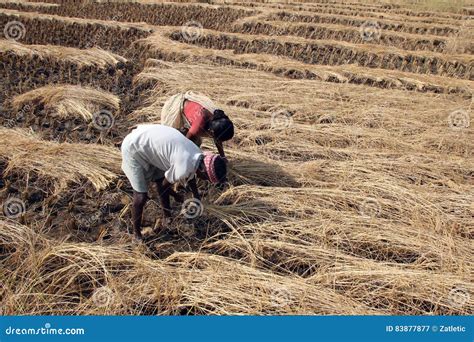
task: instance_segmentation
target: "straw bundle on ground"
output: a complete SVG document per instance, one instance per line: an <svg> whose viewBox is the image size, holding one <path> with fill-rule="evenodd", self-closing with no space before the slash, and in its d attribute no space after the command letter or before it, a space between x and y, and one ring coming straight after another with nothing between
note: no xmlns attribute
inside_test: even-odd
<svg viewBox="0 0 474 342"><path fill-rule="evenodd" d="M239 18L252 14L253 11L236 7L224 6L217 6L206 4L187 4L165 3L155 3L149 4L137 2L100 2L98 3L63 3L60 7L39 8L35 10L39 12L55 14L67 17L77 17L110 20L117 20L127 22L134 22L145 23L153 25L172 25L179 26L194 20L199 20L203 26L212 28L225 27L226 24Z"/></svg>
<svg viewBox="0 0 474 342"><path fill-rule="evenodd" d="M232 32L251 34L262 34L275 36L282 36L287 35L294 36L298 36L311 39L315 39L343 41L360 44L365 42L358 27L348 27L343 25L325 24L292 23L281 21L265 21L264 17L256 20L252 18L252 20L246 20L232 27ZM420 35L405 33L385 32L380 38L371 42L373 44L389 45L390 46L410 50L422 50L442 52L446 45L446 41L444 37L425 35Z"/></svg>
<svg viewBox="0 0 474 342"><path fill-rule="evenodd" d="M458 98L437 97L428 95L408 96L402 91L391 91L388 100L386 91L377 89L367 93L364 88L350 85L329 85L309 80L289 81L260 71L186 63L170 63L148 60L148 67L134 79L137 86L152 83L157 87L146 100L151 104L136 111L134 115L144 117L148 120L158 120L162 105L170 95L191 89L209 96L238 121L239 127L246 132L245 136L236 138L240 146L257 148L267 154L294 159L302 158L306 160L317 159L329 149L353 148L359 150L367 150L372 154L375 149L385 151L389 149L420 154L428 150L438 151L441 146L450 153L466 156L472 144L468 139L458 140L454 131L449 129L448 120L450 113L459 107L460 100L467 105L469 101ZM446 137L436 146L427 142L434 137ZM468 128L465 133L472 136L473 130ZM426 101L430 101L434 105L427 108Z"/></svg>
<svg viewBox="0 0 474 342"><path fill-rule="evenodd" d="M120 106L120 98L110 93L101 90L85 87L69 85L57 85L53 86L47 86L35 89L26 93L16 96L12 101L13 108L17 111L21 110L25 106L30 105L34 107L39 106L48 114L59 119L68 119L81 118L87 121L91 121L94 114L102 110L118 111Z"/></svg>
<svg viewBox="0 0 474 342"><path fill-rule="evenodd" d="M95 47L93 48L83 50L79 49L52 45L26 45L16 42L8 40L0 40L0 53L4 53L11 52L19 56L27 56L29 57L36 56L41 59L48 58L52 58L73 63L79 66L92 66L102 68L112 67L120 63L125 63L126 59L120 56Z"/></svg>
<svg viewBox="0 0 474 342"><path fill-rule="evenodd" d="M471 94L469 81L429 74L418 74L396 69L386 69L368 68L355 64L345 64L341 66L328 64L323 65L311 64L280 55L274 55L267 53L246 53L238 52L228 49L221 50L216 47L204 47L188 44L184 42L174 40L168 37L177 30L172 27L161 27L156 29L155 33L144 39L138 40L134 45L137 54L151 58L157 58L167 61L182 61L205 63L215 65L233 66L260 70L291 79L298 79L321 80L332 83L347 83L387 89L400 89L423 92L444 93L458 93L467 95Z"/></svg>
<svg viewBox="0 0 474 342"><path fill-rule="evenodd" d="M115 179L120 171L121 156L117 149L98 145L59 143L41 140L36 136L24 130L0 128L0 144L4 147L1 152L0 158L8 164L4 173L14 172L27 173L33 172L45 179L49 179L54 185L57 191L64 189L72 182L78 183L87 180L97 189L103 189Z"/></svg>
<svg viewBox="0 0 474 342"><path fill-rule="evenodd" d="M124 88L128 89L133 67L125 58L107 51L98 48L82 49L57 45L27 45L8 40L0 40L0 57L5 67L1 71L7 85L5 94L7 98L17 95L42 86L57 84L71 84L103 89L118 94Z"/></svg>
<svg viewBox="0 0 474 342"><path fill-rule="evenodd" d="M424 23L419 21L411 22L404 21L400 23L400 19L394 19L396 20L376 18L381 30L396 31L417 34L428 34L444 36L448 36L457 32L459 28L457 27L455 22L451 22L451 25L431 23ZM299 22L325 23L330 24L336 24L359 27L368 20L373 20L373 18L354 17L350 16L308 12L303 12L293 13L289 11L279 11L272 15L272 19Z"/></svg>
<svg viewBox="0 0 474 342"><path fill-rule="evenodd" d="M118 107L117 97L87 88L54 87L50 84L73 84L108 90L121 97L120 115L104 146L77 143L84 137L66 132L69 144L46 141L51 124L31 126L38 133L0 128L0 171L0 207L10 199L24 200L27 211L15 221L0 221L0 305L6 314L472 314L474 310L472 243L474 228L472 89L472 56L401 50L430 46L450 40L449 34L459 31L462 17L446 13L416 13L398 8L340 4L242 4L238 6L114 4L87 4L79 14L77 3L38 9L52 13L136 22L127 24L81 19L23 13L18 17L38 26L28 31L26 43L50 43L58 39L61 45L84 47L93 36L95 44L133 59L123 66L121 58L104 59L100 50L92 49L94 57L82 55L85 50L68 50L74 58L61 61L63 48L0 42L5 79L0 124L9 125L10 101L20 113L31 103L57 111L56 122L68 117L90 118L92 101L113 111ZM173 94L190 90L206 94L231 117L236 127L236 136L224 145L229 161L229 183L220 187L199 181L204 212L194 219L184 216L182 204L172 201L173 221L165 224L156 190L151 186L144 216L143 243L132 242L131 202L132 189L120 170L120 153L116 147L134 124L141 122L159 122L162 104ZM360 41L359 26L366 20L380 17L386 39L394 38L398 49ZM186 30L183 20L200 20L205 29ZM289 34L346 40L356 43L290 37ZM118 31L125 34L122 44L111 46ZM214 144L205 139L204 151L216 151ZM18 15L14 12L0 14L0 22ZM216 31L225 27L234 27L234 33ZM277 35L242 34L246 30ZM47 36L48 29L58 27L54 37ZM129 42L151 32L144 40ZM12 7L30 11L34 7ZM147 11L156 7L164 12Z"/></svg>
<svg viewBox="0 0 474 342"><path fill-rule="evenodd" d="M255 269L222 257L199 253L175 254L164 260L149 260L137 246L129 245L104 246L91 244L56 243L30 228L8 221L0 221L0 244L4 249L0 273L3 279L9 279L0 290L4 314L16 313L52 314L60 310L64 313L77 314L173 314L185 313L202 314L293 314L304 313L325 314L376 314L384 311L369 308L336 292L328 287L317 286L297 277L286 278Z"/></svg>
<svg viewBox="0 0 474 342"><path fill-rule="evenodd" d="M238 254L247 260L256 260L262 258L277 271L293 270L299 274L312 273L319 267L326 267L340 263L349 264L378 261L383 265L396 265L406 267L407 269L434 270L455 274L468 280L472 273L473 261L463 257L470 250L470 243L447 229L435 231L422 226L415 226L392 221L377 217L365 217L354 213L331 210L322 210L318 216L304 220L290 220L282 222L264 222L235 226L235 229L218 239L209 242L205 247L214 250L219 248L224 255ZM293 257L297 251L313 259L310 263L307 258ZM383 230L378 229L383 226Z"/></svg>
<svg viewBox="0 0 474 342"><path fill-rule="evenodd" d="M393 48L388 52L382 47L371 44L367 46L342 42L335 42L331 40L313 40L296 37L286 38L262 36L257 36L229 33L225 34L204 30L200 37L191 42L197 45L218 50L231 49L236 53L259 53L285 56L295 60L310 64L336 65L353 64L370 68L393 69L421 74L431 74L473 80L472 63L472 57L466 54L452 55L448 58L443 54L426 51L420 52L401 50ZM171 39L186 42L178 30L171 34Z"/></svg>

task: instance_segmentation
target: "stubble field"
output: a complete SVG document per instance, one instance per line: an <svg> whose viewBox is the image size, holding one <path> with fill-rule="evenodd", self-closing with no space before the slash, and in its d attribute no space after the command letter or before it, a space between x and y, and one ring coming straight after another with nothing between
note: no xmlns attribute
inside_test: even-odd
<svg viewBox="0 0 474 342"><path fill-rule="evenodd" d="M396 3L322 0L317 2L265 3L231 1L204 3L117 2L81 3L0 1L0 314L89 315L304 314L372 314L474 314L474 133L472 124L474 65L474 4L455 10L422 10ZM138 243L131 234L131 188L121 169L120 142L136 123L159 122L162 105L170 95L189 90L206 94L233 119L237 129L233 141L224 144L230 160L229 185L217 189L200 182L204 196L199 213L174 203L174 222L163 228L155 189L144 213L145 243ZM205 141L204 150L215 150L210 141Z"/></svg>

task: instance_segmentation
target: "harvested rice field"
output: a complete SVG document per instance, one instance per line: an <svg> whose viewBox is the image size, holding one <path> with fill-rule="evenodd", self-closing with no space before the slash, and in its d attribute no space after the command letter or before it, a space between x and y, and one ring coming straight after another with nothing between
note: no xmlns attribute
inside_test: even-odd
<svg viewBox="0 0 474 342"><path fill-rule="evenodd" d="M264 1L222 0L196 1L74 2L57 0L34 2L0 0L0 314L7 315L474 315L474 130L473 126L474 54L474 2L458 0L439 7L437 1L371 1L365 0ZM224 143L229 161L228 184L217 187L203 181L197 183L203 196L200 211L189 216L179 203L173 202L173 221L164 224L156 189L151 188L143 219L144 241L134 239L131 216L132 188L121 168L120 143L136 124L159 121L162 106L171 95L190 90L207 95L230 116L237 130L233 139ZM216 152L211 140L204 140L203 150Z"/></svg>

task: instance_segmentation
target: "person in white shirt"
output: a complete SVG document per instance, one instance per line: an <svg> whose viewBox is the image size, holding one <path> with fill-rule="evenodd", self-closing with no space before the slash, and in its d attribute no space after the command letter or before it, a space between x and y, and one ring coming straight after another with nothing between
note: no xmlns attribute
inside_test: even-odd
<svg viewBox="0 0 474 342"><path fill-rule="evenodd" d="M172 127L156 124L140 125L124 138L121 146L122 158L122 169L129 180L133 189L133 198L132 219L136 237L142 239L141 225L143 210L148 198L147 194L149 185L152 181L156 183L162 207L164 219L171 218L170 196L174 197L176 201L182 202L183 198L172 189L172 184L179 183L188 184L195 198L200 199L195 176L213 183L221 183L226 181L227 169L225 160L217 154L205 153L196 145L179 131Z"/></svg>

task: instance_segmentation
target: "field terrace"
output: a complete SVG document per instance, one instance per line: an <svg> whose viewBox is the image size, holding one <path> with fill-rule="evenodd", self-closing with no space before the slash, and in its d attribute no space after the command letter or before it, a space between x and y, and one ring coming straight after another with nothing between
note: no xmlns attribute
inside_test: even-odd
<svg viewBox="0 0 474 342"><path fill-rule="evenodd" d="M72 3L61 1L48 3L0 1L0 81L0 146L0 204L21 214L0 217L0 277L5 280L0 290L0 303L5 314L114 314L118 315L195 314L355 314L468 315L474 313L474 263L471 256L474 234L474 131L472 126L473 50L469 34L473 24L463 12L418 11L401 6L325 1L289 4L244 2L200 4L196 2ZM162 105L169 96L189 89L206 94L233 119L237 129L233 140L225 144L229 160L229 184L219 189L202 182L204 214L193 220L184 218L179 204L172 204L176 220L162 229L160 208L153 187L144 214L144 243L137 243L131 235L131 188L121 169L120 142L137 123L159 122ZM112 125L103 131L94 125L95 113L113 113ZM362 24L377 21L376 38L369 41L360 35ZM3 26L19 21L20 36L7 38ZM93 296L105 288L114 300L99 306ZM453 291L470 294L461 306L452 300ZM203 150L214 150L210 141L204 141Z"/></svg>

